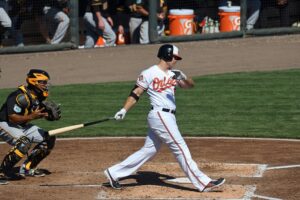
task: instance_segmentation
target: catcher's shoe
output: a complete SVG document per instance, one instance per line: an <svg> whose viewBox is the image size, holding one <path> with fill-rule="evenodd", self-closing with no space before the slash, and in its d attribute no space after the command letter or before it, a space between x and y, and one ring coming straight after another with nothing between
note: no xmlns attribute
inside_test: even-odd
<svg viewBox="0 0 300 200"><path fill-rule="evenodd" d="M0 185L6 185L10 182L8 182L5 176L1 175L0 176Z"/></svg>
<svg viewBox="0 0 300 200"><path fill-rule="evenodd" d="M104 174L107 178L109 181L111 187L115 189L122 189L122 187L120 183L118 181L114 180L110 174L110 173L108 169L107 168L104 172Z"/></svg>
<svg viewBox="0 0 300 200"><path fill-rule="evenodd" d="M26 176L33 177L44 177L45 175L45 173L41 170L37 168L35 169L31 169L27 170L23 165L20 167L19 174L24 177Z"/></svg>
<svg viewBox="0 0 300 200"><path fill-rule="evenodd" d="M208 192L213 190L213 189L218 187L224 184L225 183L225 179L223 178L218 178L220 179L210 181L206 187L204 188L202 192Z"/></svg>
<svg viewBox="0 0 300 200"><path fill-rule="evenodd" d="M16 173L12 172L5 171L3 170L2 172L4 176L4 177L3 181L4 179L7 180L20 180L24 179L24 177Z"/></svg>

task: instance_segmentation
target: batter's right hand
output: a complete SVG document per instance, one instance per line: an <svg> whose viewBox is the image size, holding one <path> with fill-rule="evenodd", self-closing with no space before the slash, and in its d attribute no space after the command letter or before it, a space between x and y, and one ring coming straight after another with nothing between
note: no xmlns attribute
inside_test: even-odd
<svg viewBox="0 0 300 200"><path fill-rule="evenodd" d="M123 107L121 110L116 113L114 117L116 121L117 120L121 120L124 119L127 112Z"/></svg>

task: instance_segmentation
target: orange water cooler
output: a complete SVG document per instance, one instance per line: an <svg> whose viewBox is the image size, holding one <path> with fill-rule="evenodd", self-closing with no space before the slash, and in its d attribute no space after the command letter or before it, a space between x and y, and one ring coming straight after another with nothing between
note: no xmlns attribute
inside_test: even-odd
<svg viewBox="0 0 300 200"><path fill-rule="evenodd" d="M172 9L168 11L170 12L169 13L168 17L169 21L169 25L170 35L174 36L179 35L191 35L195 32L194 17L194 11L191 9Z"/></svg>
<svg viewBox="0 0 300 200"><path fill-rule="evenodd" d="M224 32L239 31L240 29L240 6L223 6L219 7L219 13L218 13L220 17L220 32Z"/></svg>

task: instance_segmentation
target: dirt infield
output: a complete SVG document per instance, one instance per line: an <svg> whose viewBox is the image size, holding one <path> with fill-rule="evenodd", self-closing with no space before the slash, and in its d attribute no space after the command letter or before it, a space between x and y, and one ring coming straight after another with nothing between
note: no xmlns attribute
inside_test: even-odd
<svg viewBox="0 0 300 200"><path fill-rule="evenodd" d="M226 184L216 192L206 193L197 192L184 176L170 151L164 146L154 159L146 164L135 174L120 181L126 188L120 192L107 187L107 181L102 173L105 168L121 160L143 145L144 138L94 138L82 140L59 140L53 153L42 163L40 167L49 169L52 173L44 177L27 178L26 180L10 182L10 184L0 186L0 192L1 200L22 199L32 200L37 199L51 200L58 199L174 199L256 199L254 195L268 197L272 199L300 199L300 194L298 181L300 177L299 157L300 153L300 141L294 140L290 141L239 139L207 138L187 138L187 142L195 160L203 170L213 178L224 176L227 180ZM0 144L1 158L8 149L8 145ZM280 166L280 169L271 169L275 166Z"/></svg>
<svg viewBox="0 0 300 200"><path fill-rule="evenodd" d="M170 152L165 146L153 160L149 162L137 173L121 181L126 187L125 191L116 191L106 186L106 181L102 172L107 167L125 158L143 145L144 138L95 138L80 140L59 140L52 154L42 163L40 167L49 169L52 173L45 177L14 181L7 185L0 186L0 200L23 199L33 200L74 199L201 199L267 199L271 200L284 199L300 199L299 181L300 177L300 140L269 140L209 138L188 138L187 141L194 159L203 170L214 178L224 176L227 180L225 185L218 191L211 193L200 193L196 191L182 173ZM156 63L156 52L159 45L133 45L116 48L107 48L28 54L0 55L0 66L2 70L2 76L0 80L0 88L13 88L20 84L24 83L25 75L30 68L45 68L51 75L53 85L135 80L138 73L144 68ZM178 43L184 59L179 67L189 75L194 76L230 72L279 70L283 69L300 68L300 34L291 36L269 37ZM8 144L0 144L0 157L2 158L9 149Z"/></svg>

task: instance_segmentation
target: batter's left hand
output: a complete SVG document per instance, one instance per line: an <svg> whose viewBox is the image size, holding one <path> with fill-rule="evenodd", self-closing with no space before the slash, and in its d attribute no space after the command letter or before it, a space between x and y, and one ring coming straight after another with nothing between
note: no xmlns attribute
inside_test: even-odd
<svg viewBox="0 0 300 200"><path fill-rule="evenodd" d="M180 70L174 69L171 71L175 74L173 78L177 80L186 80L187 78L187 76Z"/></svg>

